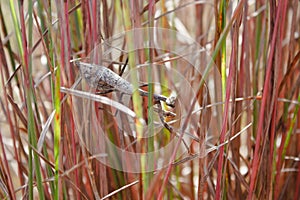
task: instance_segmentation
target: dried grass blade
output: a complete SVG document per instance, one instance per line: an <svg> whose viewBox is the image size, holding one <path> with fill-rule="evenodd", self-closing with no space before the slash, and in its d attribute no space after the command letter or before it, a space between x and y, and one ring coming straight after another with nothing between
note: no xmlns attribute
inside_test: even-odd
<svg viewBox="0 0 300 200"><path fill-rule="evenodd" d="M82 91L70 89L69 88L61 87L61 92L72 95L77 97L84 98L94 101L102 103L113 107L125 113L134 118L136 117L136 115L132 110L120 103L112 100L106 97L97 95L90 93Z"/></svg>
<svg viewBox="0 0 300 200"><path fill-rule="evenodd" d="M37 148L38 152L41 152L43 146L43 142L44 144L46 134L49 129L51 123L53 119L55 114L55 109L50 115L47 120L42 131L40 135L40 137L37 144Z"/></svg>

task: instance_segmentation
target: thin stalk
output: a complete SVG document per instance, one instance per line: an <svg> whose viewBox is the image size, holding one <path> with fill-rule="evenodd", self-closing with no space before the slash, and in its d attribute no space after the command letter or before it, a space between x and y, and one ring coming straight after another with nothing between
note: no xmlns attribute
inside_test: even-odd
<svg viewBox="0 0 300 200"><path fill-rule="evenodd" d="M222 45L220 53L221 55L221 69L222 85L222 89L223 99L225 99L226 83L226 39ZM220 11L219 15L221 16L221 22L220 26L221 26L220 30L223 31L226 25L226 9L227 3L226 5L226 0L222 0L220 3Z"/></svg>
<svg viewBox="0 0 300 200"><path fill-rule="evenodd" d="M41 200L45 198L44 194L44 190L42 180L42 176L40 166L39 156L35 153L34 154L34 159L36 178L38 191L39 195L39 199L41 199ZM32 7L33 9L33 4L32 0L29 0L28 5L28 17L29 15L28 24L28 47L23 49L27 52L27 48L31 50L32 45L33 27L33 20L32 15L33 17L33 12ZM30 89L29 98L32 98L32 101L36 106L37 104L34 94L33 80L30 80ZM28 54L29 64L29 69L30 79L32 79L32 63L31 54L32 53ZM31 143L36 150L37 148L37 141L36 134L32 134L32 139ZM25 25L22 29L22 32L24 29L24 33L25 33ZM22 18L24 16L21 16L21 20ZM32 112L32 116L33 118L33 114ZM29 110L33 111L32 109Z"/></svg>
<svg viewBox="0 0 300 200"><path fill-rule="evenodd" d="M12 0L10 0L9 4L14 26L15 34L17 41L18 48L21 56L22 54L23 56L22 36L20 35L22 35L21 32L19 22L17 18L17 15L15 11L14 1Z"/></svg>
<svg viewBox="0 0 300 200"><path fill-rule="evenodd" d="M294 127L299 113L297 112L299 112L300 98L300 93L298 96L298 104L295 105L295 109L293 115L292 121L291 121L289 129L287 135L284 145L284 147L281 157L282 161L284 160L286 153L287 149L289 146L291 137L294 130Z"/></svg>
<svg viewBox="0 0 300 200"><path fill-rule="evenodd" d="M139 88L138 77L135 68L138 58L136 58L136 47L135 45L138 41L134 38L139 38L139 36L135 35L135 31L129 31L134 26L137 19L136 15L134 15L138 6L132 1L124 1L122 5L123 5L123 13L125 28L127 32L126 37L126 41L128 49L128 57L130 69L132 73L130 75L133 88L133 93L132 97L133 107L134 112L136 113L135 124L137 139L137 152L145 152L145 145L142 144L143 130L145 123L143 116L142 98L141 97L138 90ZM139 198L142 199L143 197L144 189L143 178L147 168L146 157L142 156L141 155L140 160L141 171L142 173L139 178L140 179L139 192Z"/></svg>
<svg viewBox="0 0 300 200"><path fill-rule="evenodd" d="M55 170L55 178L54 182L55 188L54 199L57 200L59 199L59 186L60 188L59 181L59 171L60 147L61 129L61 125L60 127L61 121L61 116L60 97L60 71L61 66L58 63L57 68L55 75L55 79L54 98L54 108L56 112L55 111L54 124L54 150Z"/></svg>
<svg viewBox="0 0 300 200"><path fill-rule="evenodd" d="M260 41L262 33L261 34L261 29L262 23L260 23L260 22L262 18L262 14L258 14L258 16L256 17L255 40L255 47L254 64L254 68L253 85L252 83L253 89L253 94L257 94L258 90L258 79L257 81L258 76L258 72L259 64L258 66L260 56L259 52L261 52L261 48ZM257 127L258 109L258 102L254 102L253 107L253 127L252 125L253 133L255 134ZM260 3L260 1L257 1L256 4L256 8L259 7Z"/></svg>
<svg viewBox="0 0 300 200"><path fill-rule="evenodd" d="M153 96L153 86L152 81L153 83L152 77L153 69L152 71L152 66L154 55L154 51L151 47L148 52L148 56L150 65L147 68L148 91L148 109L149 107L148 111L148 132L150 137L148 137L147 142L147 152L153 152L154 150L154 139L153 134L154 136L154 122L153 115L154 117L153 104L153 100L152 102ZM155 0L149 1L148 19L150 23L149 24L150 27L154 25L154 21L153 20L155 12ZM151 180L153 177L152 173L145 173L144 176L144 195L147 192L151 182ZM150 31L146 34L148 34L149 41L150 43L150 47L154 46L153 43L153 34L156 34ZM154 165L155 161L152 159L148 161L148 168L150 169L154 169Z"/></svg>
<svg viewBox="0 0 300 200"><path fill-rule="evenodd" d="M47 45L48 55L46 54L48 58L49 62L47 66L48 66L48 70L51 72L50 85L51 93L51 97L53 105L53 107L55 107L54 102L55 90L54 92L55 84L55 75L54 71L55 61L54 43L52 38L55 38L55 34L53 29L52 20L52 6L51 1L49 1L45 3L49 3L47 5L43 5L45 9L47 16L47 25L48 29L45 30L43 34L46 38L49 38L49 43L45 45ZM55 192L57 188L56 189L55 181L51 181L50 183L50 187L53 200L54 198ZM49 177L55 177L55 173L50 166L46 165L47 171L48 178ZM48 157L48 151L45 145L43 148L45 157ZM47 52L46 49L45 52Z"/></svg>
<svg viewBox="0 0 300 200"><path fill-rule="evenodd" d="M133 86L133 104L134 110L136 114L136 120L135 122L136 126L136 130L138 141L140 141L143 135L143 131L144 121L143 117L142 100L139 93L139 89L138 78L136 73L132 73L131 76L131 82ZM134 37L135 39L134 31L129 31L126 35L126 39L128 47L129 66L132 71L136 71L132 69L134 69L136 64L135 51L135 45ZM126 31L131 29L131 17L130 19L131 13L130 9L133 5L132 4L126 1L124 3L123 1L123 6L125 27Z"/></svg>
<svg viewBox="0 0 300 200"><path fill-rule="evenodd" d="M55 184L54 198L55 200L59 200L60 198L60 192L62 191L61 184L59 177L60 154L60 150L61 128L61 104L60 100L61 98L60 94L61 76L61 68L64 68L65 64L65 38L66 40L65 33L65 20L63 14L63 5L62 1L56 1L56 5L58 9L58 16L60 23L60 37L61 39L60 48L57 48L57 54L61 56L60 59L61 63L57 63L57 68L55 72L54 73L54 107L55 111L54 124L54 155L55 169L54 186Z"/></svg>

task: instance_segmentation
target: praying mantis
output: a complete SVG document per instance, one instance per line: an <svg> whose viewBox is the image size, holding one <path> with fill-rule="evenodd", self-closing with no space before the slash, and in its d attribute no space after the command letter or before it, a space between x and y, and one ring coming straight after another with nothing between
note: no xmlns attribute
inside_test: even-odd
<svg viewBox="0 0 300 200"><path fill-rule="evenodd" d="M78 61L74 61L75 65L79 68L82 78L83 77L90 87L103 92L99 93L104 93L111 92L116 90L129 95L133 95L133 85L128 81L123 78L119 75L108 68L100 65L87 63ZM158 94L153 94L153 98L158 107L157 111L159 115L160 120L165 128L169 130L172 134L176 132L172 126L165 122L164 117L167 116L174 117L177 115L172 112L163 110L160 102L165 102L167 106L174 108L176 101L176 97L173 93L168 97ZM141 96L149 97L149 93L139 88L139 92ZM196 137L191 134L185 133L195 140L199 141L197 137ZM186 148L188 146L185 144Z"/></svg>
<svg viewBox="0 0 300 200"><path fill-rule="evenodd" d="M100 65L93 64L77 61L75 61L75 65L79 68L80 72L83 77L87 82L89 86L98 90L106 91L104 90L110 91L117 90L126 94L132 95L133 91L133 87L131 83L124 79L120 76L108 68ZM169 96L171 97L166 97L162 95L154 94L153 95L154 100L158 101L162 101L166 103L166 105L167 105L174 108L175 106L176 97L173 95ZM149 96L149 93L139 88L139 92L141 96Z"/></svg>

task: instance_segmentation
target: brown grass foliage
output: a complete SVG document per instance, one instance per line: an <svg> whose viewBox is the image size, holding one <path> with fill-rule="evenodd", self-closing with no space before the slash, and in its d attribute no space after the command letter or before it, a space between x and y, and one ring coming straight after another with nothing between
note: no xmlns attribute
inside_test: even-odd
<svg viewBox="0 0 300 200"><path fill-rule="evenodd" d="M41 0L0 1L0 25L1 29L0 52L1 107L0 118L0 199L182 199L300 199L300 86L300 8L298 0L217 1L171 0L127 1L85 0L57 1ZM180 102L172 109L151 100L151 96L142 98L135 92L127 102L117 102L123 95L117 92L98 95L82 80L76 88L74 83L80 79L79 71L71 60L81 58L86 62L98 62L118 73L128 57L128 64L123 77L131 81L133 87L152 81L167 86L160 88L144 85L143 89L167 96L176 88ZM151 152L159 147L165 147L172 141L178 141L166 157L164 168L146 171L157 164L160 160L152 159L135 161L125 156L121 159L108 152L104 138L131 153ZM132 29L154 27L172 30L174 34L159 34L149 31L134 37L127 35L120 39L116 35ZM199 76L191 68L183 54L197 56L197 63L207 69L216 69L215 75L206 77L204 69ZM167 50L155 48L141 49L130 52L122 51L149 42L155 42L158 37ZM150 124L148 131L157 132L154 122L165 122L154 137L139 139L146 123ZM191 38L205 49L203 55L188 51L190 47L182 38ZM188 151L180 157L175 157L184 134L188 134ZM138 172L118 169L99 161L104 160ZM184 49L180 55L171 54L175 43ZM176 119L164 117L161 109L175 113ZM208 80L220 83L220 87L209 90ZM186 82L178 84L178 75L170 73L170 69L176 70ZM215 143L209 143L207 134L210 127ZM196 104L201 106L201 112L194 113ZM135 74L128 76L130 70L138 70ZM191 93L189 88L185 88L185 84L196 92ZM97 133L100 129L103 134L101 138ZM154 105L157 110L148 109ZM218 96L220 101L213 101Z"/></svg>

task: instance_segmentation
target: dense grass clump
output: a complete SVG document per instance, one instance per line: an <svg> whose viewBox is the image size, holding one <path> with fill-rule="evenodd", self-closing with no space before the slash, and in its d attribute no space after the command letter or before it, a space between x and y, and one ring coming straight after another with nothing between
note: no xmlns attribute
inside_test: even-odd
<svg viewBox="0 0 300 200"><path fill-rule="evenodd" d="M298 0L241 1L190 1L186 0L112 1L99 0L83 1L12 0L0 2L0 74L1 102L0 123L0 199L212 199L300 199L300 67L300 8ZM87 72L75 66L75 61L104 66L105 73L93 69ZM101 76L106 73L115 75L109 77L110 82ZM95 75L99 75L95 85L91 84Z"/></svg>

